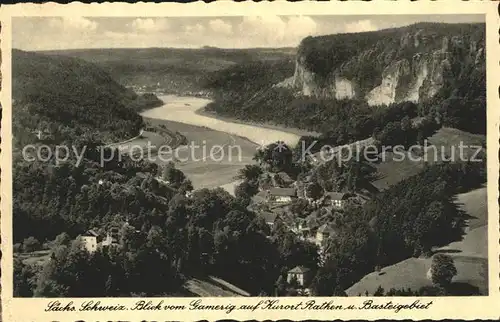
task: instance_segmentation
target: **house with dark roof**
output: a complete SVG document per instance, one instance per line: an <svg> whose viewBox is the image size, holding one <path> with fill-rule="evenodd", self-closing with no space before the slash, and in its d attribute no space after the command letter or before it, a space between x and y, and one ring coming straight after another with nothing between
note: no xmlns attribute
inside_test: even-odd
<svg viewBox="0 0 500 322"><path fill-rule="evenodd" d="M91 230L86 231L85 235L87 236L91 236L96 237L96 238L100 236L100 234L93 229L89 229Z"/></svg>
<svg viewBox="0 0 500 322"><path fill-rule="evenodd" d="M303 266L296 266L296 267L292 269L287 272L287 282L291 284L294 280L295 281L300 285L298 286L304 287L308 286L311 281L312 273L311 275L312 271L308 268Z"/></svg>
<svg viewBox="0 0 500 322"><path fill-rule="evenodd" d="M274 187L269 190L269 196L270 200L280 203L288 203L292 201L292 199L296 198L296 190L293 188L284 188Z"/></svg>
<svg viewBox="0 0 500 322"><path fill-rule="evenodd" d="M89 230L80 236L80 238L81 242L84 249L90 253L92 253L96 251L97 250L99 234L94 230Z"/></svg>
<svg viewBox="0 0 500 322"><path fill-rule="evenodd" d="M285 172L282 171L277 173L271 178L273 178L273 182L275 186L288 186L290 185L295 181Z"/></svg>
<svg viewBox="0 0 500 322"><path fill-rule="evenodd" d="M316 228L320 225L318 221L318 211L314 211L305 218L300 218L296 219L296 224L292 231L302 240L307 240L311 242L315 242L315 236Z"/></svg>

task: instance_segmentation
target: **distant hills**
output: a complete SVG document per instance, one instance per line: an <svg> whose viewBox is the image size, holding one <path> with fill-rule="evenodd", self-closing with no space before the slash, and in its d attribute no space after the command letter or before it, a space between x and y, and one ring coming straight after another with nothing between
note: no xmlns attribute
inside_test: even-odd
<svg viewBox="0 0 500 322"><path fill-rule="evenodd" d="M122 85L129 86L151 86L168 93L175 94L187 94L204 90L204 79L206 75L225 69L231 66L253 61L279 61L286 58L292 64L296 52L296 48L272 48L228 49L207 46L199 49L169 48L125 48L103 49L88 49L53 51L42 52L65 56L76 57L95 64L107 72Z"/></svg>

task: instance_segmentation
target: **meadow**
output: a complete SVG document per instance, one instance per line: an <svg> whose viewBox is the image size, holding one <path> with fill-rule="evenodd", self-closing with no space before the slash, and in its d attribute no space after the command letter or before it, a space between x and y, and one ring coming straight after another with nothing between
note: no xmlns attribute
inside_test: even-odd
<svg viewBox="0 0 500 322"><path fill-rule="evenodd" d="M434 250L434 253L445 253L453 257L458 273L453 280L453 283L458 295L467 295L472 291L479 292L485 296L488 292L488 285L487 254L488 250L487 243L487 203L486 186L469 192L456 195L455 203L468 215L467 225L463 239ZM417 290L424 286L432 286L431 281L425 276L431 265L432 258L410 258L390 266L382 268L381 272L373 272L365 276L358 282L345 291L350 296L365 295L365 291L372 295L380 285L386 291L392 288Z"/></svg>
<svg viewBox="0 0 500 322"><path fill-rule="evenodd" d="M463 149L463 157L470 159L473 157L477 149L482 146L486 139L485 135L473 134L455 128L443 127L427 139L428 148L426 150L428 163L431 164L436 160L440 161L443 157L448 159L452 157L459 162L460 154L459 148L460 144L467 147ZM405 152L406 156L403 160L399 161L392 152L386 152L385 161L374 164L378 174L377 179L372 183L380 190L384 190L393 185L406 178L416 174L422 170L424 166L424 160L414 161L410 159L410 152ZM413 158L417 159L418 155L413 154Z"/></svg>

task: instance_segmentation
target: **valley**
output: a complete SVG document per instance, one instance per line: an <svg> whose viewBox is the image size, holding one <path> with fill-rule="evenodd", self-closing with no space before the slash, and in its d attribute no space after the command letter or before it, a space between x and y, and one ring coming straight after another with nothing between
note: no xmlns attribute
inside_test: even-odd
<svg viewBox="0 0 500 322"><path fill-rule="evenodd" d="M486 164L484 158L478 162L432 157L455 154L458 144L468 145L464 155L469 158L478 146L485 157L486 124L484 28L481 24L421 24L378 31L305 37L296 48L223 49L208 47L193 49L159 48L131 49L87 49L34 53L15 50L13 72L13 130L17 152L27 143L52 148L60 144L86 148L82 165L50 159L30 161L17 153L14 159L13 206L16 294L24 296L167 296L184 293L201 296L261 295L270 296L352 296L388 292L406 295L476 295L488 293L485 265L487 250ZM453 263L456 273L447 281L437 281L426 275L440 254ZM301 146L316 142L315 157L322 146L330 146L332 159L315 162L301 156ZM103 163L103 155L118 147L128 151L138 147L140 158L133 152L114 155ZM345 151L352 152L356 141L364 146L344 160ZM376 150L373 161L363 155L370 147ZM431 150L428 161L411 159ZM96 290L88 286L90 279L100 282ZM149 155L144 153L148 145L158 146ZM411 149L427 144L427 148L416 152Z"/></svg>

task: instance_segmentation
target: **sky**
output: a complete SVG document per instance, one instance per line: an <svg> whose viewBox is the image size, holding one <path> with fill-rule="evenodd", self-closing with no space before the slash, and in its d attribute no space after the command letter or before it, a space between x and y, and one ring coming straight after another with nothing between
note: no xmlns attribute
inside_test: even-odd
<svg viewBox="0 0 500 322"><path fill-rule="evenodd" d="M284 16L269 15L265 16L211 17L59 17L13 17L13 47L25 50L44 50L94 48L138 48L161 47L196 48L207 46L227 48L278 47L296 47L304 37L340 33L351 33L377 30L407 25L419 22L484 22L484 15L408 15L333 16Z"/></svg>

